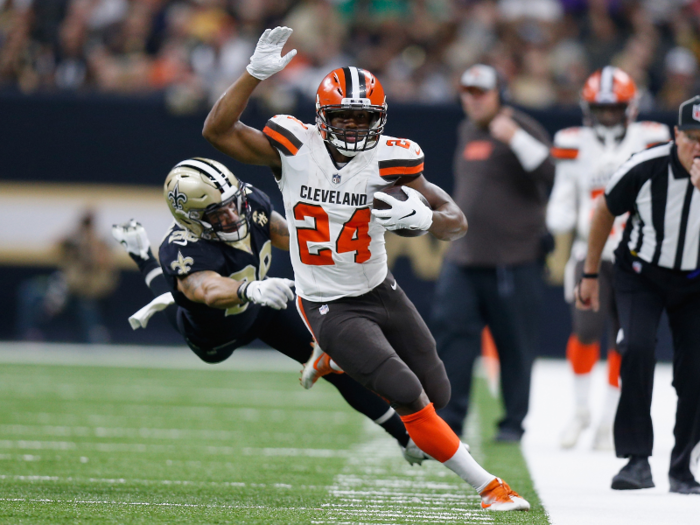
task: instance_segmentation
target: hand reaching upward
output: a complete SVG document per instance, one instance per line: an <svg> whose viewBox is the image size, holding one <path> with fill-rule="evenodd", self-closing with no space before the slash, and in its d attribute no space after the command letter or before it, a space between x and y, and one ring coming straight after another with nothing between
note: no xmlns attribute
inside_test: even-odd
<svg viewBox="0 0 700 525"><path fill-rule="evenodd" d="M285 56L281 56L282 49L293 32L292 28L284 27L277 27L273 29L267 29L261 36L256 46L254 53L251 57L250 62L246 69L250 75L260 80L264 80L284 69L297 53L296 49L291 50Z"/></svg>

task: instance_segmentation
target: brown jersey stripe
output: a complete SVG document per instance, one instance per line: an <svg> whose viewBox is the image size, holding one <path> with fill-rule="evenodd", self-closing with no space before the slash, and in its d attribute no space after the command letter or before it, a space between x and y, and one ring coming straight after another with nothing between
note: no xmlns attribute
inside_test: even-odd
<svg viewBox="0 0 700 525"><path fill-rule="evenodd" d="M282 152L286 156L294 156L298 152L288 140L280 134L272 130L266 126L263 130L263 132L268 139L272 146L276 148Z"/></svg>
<svg viewBox="0 0 700 525"><path fill-rule="evenodd" d="M287 156L295 156L302 145L302 142L290 131L270 120L267 123L263 131L266 136L273 141L274 145L280 149Z"/></svg>
<svg viewBox="0 0 700 525"><path fill-rule="evenodd" d="M420 174L424 169L424 164L421 160L420 164L413 166L403 165L399 165L390 167L380 168L379 172L380 176L384 177L402 175L413 175Z"/></svg>
<svg viewBox="0 0 700 525"><path fill-rule="evenodd" d="M424 164L424 156L421 156L413 159L393 159L389 160L379 161L378 165L380 170L385 168L402 167L412 167Z"/></svg>
<svg viewBox="0 0 700 525"><path fill-rule="evenodd" d="M574 148L564 148L552 147L550 151L551 155L556 159L571 160L576 159L578 156L579 150Z"/></svg>

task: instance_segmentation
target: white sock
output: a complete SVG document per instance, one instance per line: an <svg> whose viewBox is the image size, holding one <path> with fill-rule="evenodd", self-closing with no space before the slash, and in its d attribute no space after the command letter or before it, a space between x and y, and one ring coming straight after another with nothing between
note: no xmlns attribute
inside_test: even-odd
<svg viewBox="0 0 700 525"><path fill-rule="evenodd" d="M461 478L473 487L479 494L495 477L480 466L467 450L462 443L453 456L442 464L457 474Z"/></svg>
<svg viewBox="0 0 700 525"><path fill-rule="evenodd" d="M585 374L574 374L574 390L576 411L588 411L589 403L589 398L591 379L591 373Z"/></svg>

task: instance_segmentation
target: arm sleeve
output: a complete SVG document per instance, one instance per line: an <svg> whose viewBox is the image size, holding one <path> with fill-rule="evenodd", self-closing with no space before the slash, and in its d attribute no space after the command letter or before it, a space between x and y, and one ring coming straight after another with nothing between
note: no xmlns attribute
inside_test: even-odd
<svg viewBox="0 0 700 525"><path fill-rule="evenodd" d="M551 188L554 181L555 171L554 163L549 153L551 145L550 137L538 122L521 112L516 112L514 116L515 120L522 127L523 135L517 131L511 142L511 148L523 167L530 177L543 182ZM520 155L515 148L522 150ZM512 146L515 141L516 147Z"/></svg>
<svg viewBox="0 0 700 525"><path fill-rule="evenodd" d="M606 203L610 212L615 216L621 215L627 212L633 212L635 207L636 198L640 188L639 168L637 167L627 170L624 164L613 176L607 186L605 192Z"/></svg>
<svg viewBox="0 0 700 525"><path fill-rule="evenodd" d="M541 165L545 161L549 155L549 147L536 139L531 135L521 128L514 135L510 143L510 148L513 151L523 167L527 172L531 172Z"/></svg>

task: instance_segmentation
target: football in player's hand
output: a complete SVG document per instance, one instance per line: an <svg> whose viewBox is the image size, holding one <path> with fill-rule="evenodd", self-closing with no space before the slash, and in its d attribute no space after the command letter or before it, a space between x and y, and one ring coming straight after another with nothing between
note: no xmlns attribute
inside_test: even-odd
<svg viewBox="0 0 700 525"><path fill-rule="evenodd" d="M407 194L401 189L401 186L394 185L380 191L400 201L406 201L408 198ZM389 231L403 237L414 237L421 236L427 233L427 230L398 229ZM383 201L375 198L373 201L373 205L374 209L381 210L389 209L392 207ZM420 197L423 203L428 207L430 206L426 198L420 193Z"/></svg>

